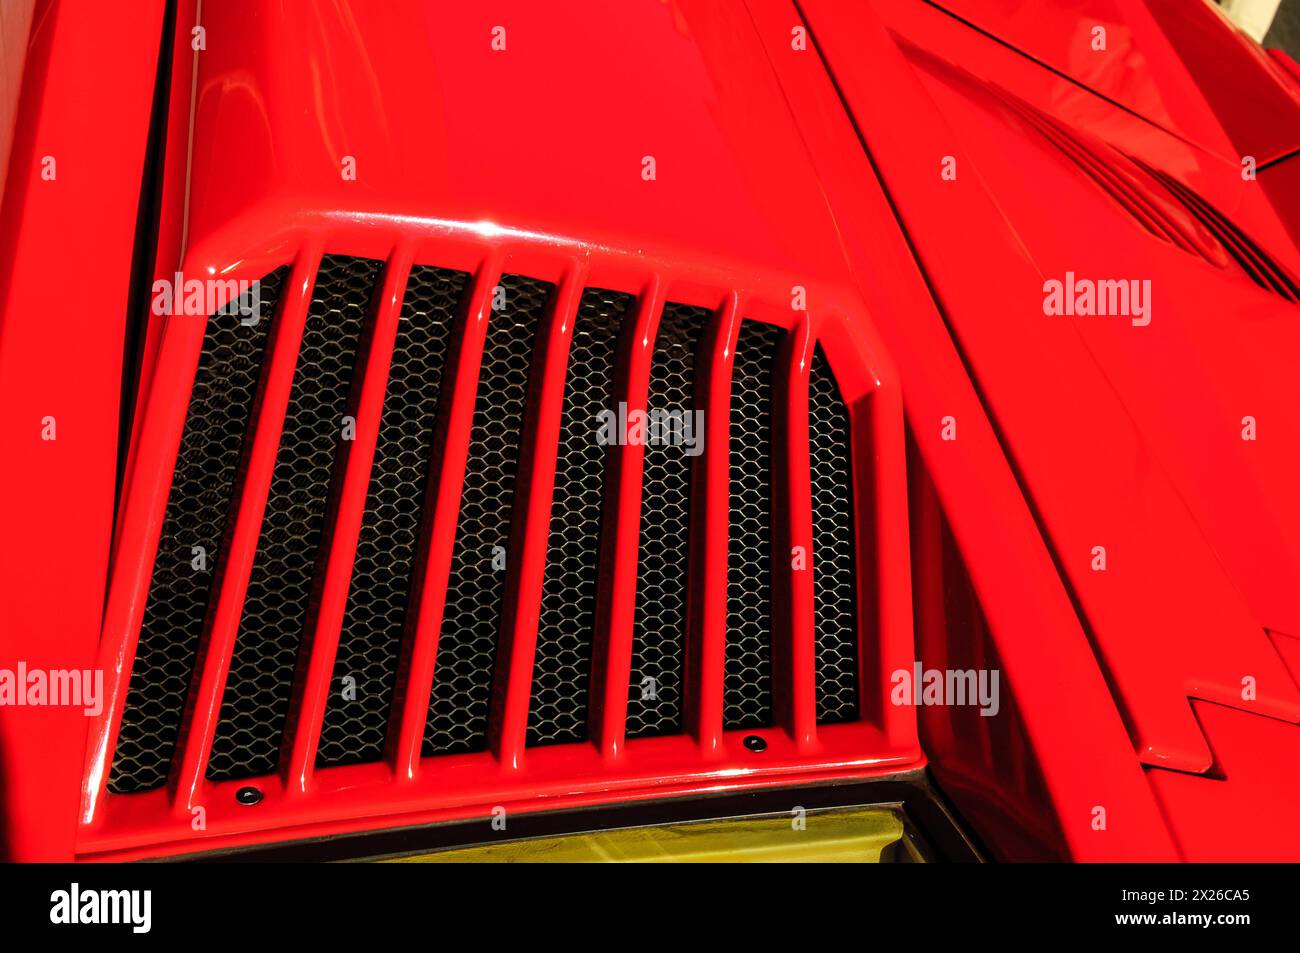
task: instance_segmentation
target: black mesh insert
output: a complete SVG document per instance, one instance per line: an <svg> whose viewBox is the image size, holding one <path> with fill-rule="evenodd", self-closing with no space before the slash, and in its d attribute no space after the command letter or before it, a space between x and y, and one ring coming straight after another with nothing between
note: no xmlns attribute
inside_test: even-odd
<svg viewBox="0 0 1300 953"><path fill-rule="evenodd" d="M161 786L166 779L193 671L214 579L224 556L224 540L241 453L259 379L263 353L272 314L288 270L283 268L261 279L259 321L245 325L237 314L221 312L208 319L174 474L108 787L115 793L143 791ZM195 569L195 546L203 547L206 569Z"/></svg>
<svg viewBox="0 0 1300 953"><path fill-rule="evenodd" d="M813 518L813 556L816 644L817 706L819 723L834 723L855 720L858 715L858 625L855 576L855 536L853 515L849 417L839 389L820 347L815 352L810 374L809 415Z"/></svg>
<svg viewBox="0 0 1300 953"><path fill-rule="evenodd" d="M382 261L328 255L322 260L300 350L272 481L207 774L213 781L258 776L276 769L304 633L311 624L340 470L343 417L352 413L368 307L381 282ZM261 320L250 327L228 312L209 318L176 467L109 785L115 794L148 790L165 784L223 556L275 304L289 270L261 279ZM420 535L453 327L469 281L465 273L418 265L411 273L397 330L368 492L317 758L320 766L374 762L383 756L421 548ZM529 397L536 345L555 287L534 278L503 276L504 303L488 322L423 746L424 756L485 750L507 582L522 437L530 423ZM529 746L586 740L609 449L598 440L602 410L617 411L615 380L622 336L635 312L636 296L593 288L582 292L568 355L527 735ZM730 390L728 562L724 721L729 730L771 726L773 717L772 500L774 367L786 332L748 319L739 329ZM687 448L661 434L645 445L627 735L635 738L683 731L693 460ZM848 407L819 347L810 371L809 416L812 483L817 722L855 721L860 713L855 528ZM699 354L711 310L668 303L654 342L647 408L694 419ZM207 569L191 569L194 545L205 548ZM355 699L342 696L346 676L355 679Z"/></svg>
<svg viewBox="0 0 1300 953"><path fill-rule="evenodd" d="M730 394L728 607L724 704L724 723L727 728L769 727L772 717L771 664L772 653L771 602L771 415L773 365L784 333L779 328L746 320L741 323L735 352Z"/></svg>
<svg viewBox="0 0 1300 953"><path fill-rule="evenodd" d="M581 741L587 737L588 695L599 569L601 525L607 448L598 441L601 411L615 411L613 389L619 330L635 304L635 295L588 288L582 296L569 350L544 583L535 658L527 742L531 745Z"/></svg>
<svg viewBox="0 0 1300 953"><path fill-rule="evenodd" d="M489 318L480 371L468 460L463 484L459 516L422 751L426 755L482 750L486 744L486 732L506 575L506 560L493 560L508 551L521 428L526 404L531 358L538 328L555 286L520 276L503 276L504 305Z"/></svg>
<svg viewBox="0 0 1300 953"><path fill-rule="evenodd" d="M361 328L383 264L378 261L341 256L325 256L321 262L299 353L275 467L207 773L212 780L243 778L272 772L276 766L300 643L307 623L336 457L342 445L343 416L348 415L353 372Z"/></svg>
<svg viewBox="0 0 1300 953"><path fill-rule="evenodd" d="M689 525L692 458L685 447L649 440L644 448L644 462L639 555L626 735L632 737L666 734L682 730L682 693L688 577ZM707 309L671 303L665 305L654 347L648 399L648 410L693 413L697 352L704 327L713 313Z"/></svg>
<svg viewBox="0 0 1300 953"><path fill-rule="evenodd" d="M362 525L317 758L319 766L379 760L382 756L407 615L436 419L451 329L469 277L465 273L419 265L412 269L402 305ZM345 698L345 677L354 679L349 689Z"/></svg>

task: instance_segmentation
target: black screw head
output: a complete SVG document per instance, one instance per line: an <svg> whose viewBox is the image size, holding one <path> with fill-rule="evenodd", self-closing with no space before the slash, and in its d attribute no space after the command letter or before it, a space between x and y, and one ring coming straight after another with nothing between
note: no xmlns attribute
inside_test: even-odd
<svg viewBox="0 0 1300 953"><path fill-rule="evenodd" d="M249 806L258 804L263 798L263 793L260 789L250 786L245 786L236 791L235 798L238 803Z"/></svg>
<svg viewBox="0 0 1300 953"><path fill-rule="evenodd" d="M743 739L743 743L746 748L753 752L761 752L765 750L767 746L767 742L762 737L755 735L748 735Z"/></svg>

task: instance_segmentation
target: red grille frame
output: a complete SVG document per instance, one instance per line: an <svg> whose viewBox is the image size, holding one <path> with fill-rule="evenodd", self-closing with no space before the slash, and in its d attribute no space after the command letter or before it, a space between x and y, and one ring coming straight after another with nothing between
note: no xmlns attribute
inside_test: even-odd
<svg viewBox="0 0 1300 953"><path fill-rule="evenodd" d="M110 794L106 783L205 323L190 317L168 317L141 402L143 417L123 498L101 648L108 703L90 732L79 848L84 855L146 856L486 815L495 807L527 810L819 779L871 776L911 769L920 763L912 711L887 705L884 673L909 664L911 640L901 403L866 320L852 318L831 294L811 297L830 306L800 312L770 293L737 292L706 267L683 270L608 249L565 244L494 226L388 224L390 232L360 240L347 229L321 229L294 256L272 329L274 335L225 568L166 787L138 794ZM712 346L703 388L707 434L699 471L703 487L703 569L692 579L685 734L626 741L624 735L637 562L642 452L635 444L618 449L610 597L597 627L590 741L526 749L525 741L568 340L581 292L592 285L622 290L639 296L624 391L630 411L645 406L653 331L667 299L714 309ZM347 455L318 616L308 632L304 688L294 699L280 772L253 782L264 794L257 806L239 804L234 793L250 781L210 781L204 776L274 463L297 350L321 255L325 250L387 260L358 401L356 439ZM820 342L841 386L854 436L854 493L860 572L862 714L856 723L817 726L811 572L777 575L774 669L775 723L760 754L743 747L744 731L723 731L728 511L728 403L732 356L741 317L778 324L791 332L774 421L777 537L812 551L806 381L814 344ZM398 740L381 763L316 768L316 751L378 430L386 380L406 278L414 262L466 270L472 275L454 375L444 382L452 399L432 502L433 514L419 618L400 695ZM481 354L493 287L507 271L555 282L536 431L525 435L526 513L519 569L509 582L507 624L498 654L503 689L485 752L421 758L420 750ZM268 255L242 263L231 276L253 277L286 262ZM205 829L190 826L198 807L204 808Z"/></svg>

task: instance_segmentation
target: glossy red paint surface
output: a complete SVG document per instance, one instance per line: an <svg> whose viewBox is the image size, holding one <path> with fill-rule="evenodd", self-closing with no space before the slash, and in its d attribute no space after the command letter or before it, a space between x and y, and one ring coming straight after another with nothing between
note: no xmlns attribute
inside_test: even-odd
<svg viewBox="0 0 1300 953"><path fill-rule="evenodd" d="M491 21L452 11L420 31L423 3L332 11L309 5L222 7L203 14L207 48L197 56L187 218L182 213L182 272L253 278L282 263L293 263L219 596L169 785L148 795L112 796L104 788L203 323L181 318L151 329L151 360L105 615L101 662L111 674L107 712L91 724L79 850L89 856L131 857L486 814L494 805L523 809L896 772L921 764L912 711L883 703L880 674L905 665L910 652L901 404L887 358L846 282L847 271L814 177L744 11L671 10L653 5L581 17L581 28L522 8L509 22L506 51L491 50ZM623 447L616 503L620 515L609 615L597 633L603 699L592 744L524 748L563 362L579 290L589 284L641 295L628 408L643 405L650 342L666 299L715 308L714 363L703 388L714 439L700 473L708 564L691 601L701 606L688 655L688 730L686 736L626 742L623 736L634 594L640 481L639 447ZM863 586L864 670L871 678L860 723L818 727L813 704L812 586L793 579L786 598L791 640L776 696L786 701L760 758L721 722L726 576L726 380L741 316L779 323L792 330L783 412L790 451L785 539L808 550L811 539L805 396L813 340L826 349L859 428L862 564L880 568ZM205 775L317 259L328 250L390 261L316 625L311 632L304 692L290 716L289 758L280 775L257 782L267 796L252 810L233 799L239 783L211 783ZM432 540L394 749L382 765L315 770L315 751L376 432L387 353L407 268L414 261L466 269L475 277L436 485ZM541 403L526 451L532 488L498 669L503 700L486 754L423 759L420 749L468 440L479 352L490 317L490 292L505 271L556 281L561 289L546 343ZM553 93L593 73L605 78L599 97L557 103ZM612 34L653 40L636 56L597 40ZM555 75L557 58L572 71L547 88L524 81L544 69ZM808 289L808 313L789 307L794 285ZM196 806L206 809L206 830L196 835L188 823ZM304 37L285 62L280 36ZM356 159L356 181L339 174L345 157ZM656 159L656 179L641 178L646 154ZM755 107L778 122L748 123ZM169 153L168 176L182 164Z"/></svg>
<svg viewBox="0 0 1300 953"><path fill-rule="evenodd" d="M203 328L198 320L149 318L137 410L112 546L119 358L160 7L147 28L42 5L28 70L47 76L41 97L26 90L0 235L11 262L0 320L0 395L12 448L0 514L22 544L0 549L0 665L103 666L109 697L103 715L0 708L1 849L16 858L138 858L526 810L895 773L925 764L997 857L1108 860L1300 855L1300 828L1286 808L1299 739L1300 508L1290 484L1299 462L1296 304L1257 286L1225 246L1135 164L1158 168L1221 212L1283 271L1300 275L1297 90L1288 73L1196 3L1067 0L1060 3L824 0L474 6L424 2L179 4L155 271L255 279L283 263L292 267L219 600L170 784L149 794L109 795L105 785ZM643 407L654 330L666 300L715 310L703 388L713 429L697 473L706 568L692 589L688 733L681 737L625 739L642 459L633 445L619 456L612 592L597 644L599 712L591 743L529 750L524 741L565 355L580 288L591 285L639 294L627 404ZM731 350L742 316L792 331L780 397L780 541L812 541L806 415L808 357L819 340L852 408L860 556L864 710L860 722L819 728L814 714L812 577L786 573L779 718L759 756L721 727L726 571L726 427ZM316 264L329 251L388 260L325 580L284 765L252 809L205 775ZM395 746L382 764L315 770L315 757L406 274L414 262L461 268L474 276L447 439L437 470L429 563ZM498 668L504 696L485 754L419 757L478 375L492 289L503 272L553 280L560 288L545 340L545 383L525 454L533 476ZM888 704L888 676L918 657L927 667L998 668L1005 691L1001 717ZM1151 324L1044 315L1043 281L1065 273L1152 281ZM106 89L84 45L129 31L140 53L110 79L130 118L58 111ZM71 257L99 293L93 318L78 298L49 295ZM1252 812L1254 837L1223 844L1220 814ZM39 185L39 156L59 150L60 189ZM59 407L59 442L39 441L45 407ZM1244 181L1239 158L1248 148L1266 168ZM1191 249L1152 234L1163 215ZM49 357L50 326L67 329L67 349ZM808 312L790 310L794 285L807 288ZM1094 24L1107 26L1108 50L1090 48ZM1244 415L1258 420L1258 440L1240 439ZM205 49L189 47L194 23L204 26Z"/></svg>
<svg viewBox="0 0 1300 953"><path fill-rule="evenodd" d="M129 21L109 7L39 3L34 15L0 227L0 430L5 472L0 498L0 667L12 673L21 661L32 669L83 669L92 665L100 629L112 529L121 361L136 214L162 19L161 3L142 3ZM0 854L30 858L67 858L73 855L87 718L77 708L0 707ZM108 74L88 66L102 61L106 47L122 58ZM47 417L54 418L54 440L43 439ZM102 107L105 100L120 104L112 112Z"/></svg>
<svg viewBox="0 0 1300 953"><path fill-rule="evenodd" d="M1224 276L1144 233L1102 205L1065 232L1059 218L1087 205L1088 196L1074 197L1068 168L1053 174L1028 142L1013 167L996 159L1008 133L1006 118L976 130L981 114L965 99L945 100L934 83L926 91L939 107L931 138L881 144L874 152L915 238L922 261L943 262L930 270L956 333L1041 515L1129 716L1144 762L1200 772L1212 759L1185 700L1187 693L1242 706L1241 677L1253 673L1261 689L1249 708L1291 721L1300 720L1300 695L1269 644L1262 627L1289 628L1295 560L1284 510L1291 502L1280 486L1248 497L1270 510L1242 514L1242 502L1211 496L1239 494L1250 470L1280 479L1287 468L1260 464L1257 445L1241 440L1239 417L1223 393L1284 426L1288 377L1262 363L1295 352L1294 305L1254 288L1244 276ZM1081 276L1141 277L1152 282L1152 323L1140 329L1116 319L1044 320L1042 281L1071 269ZM949 152L982 174L939 183L923 156ZM985 236L977 246L939 225L955 208ZM992 272L1009 277L993 310L981 275ZM1028 178L1059 203L1051 216L1042 214L1043 198L1022 188ZM1092 569L1094 546L1105 545L1110 563L1104 573ZM1283 435L1270 452L1289 454L1294 439ZM1230 522L1213 519L1230 508L1246 518ZM1237 365L1222 358L1233 353L1253 355ZM947 184L943 198L925 199ZM1003 216L1016 228L998 227ZM1026 348L1039 359L1023 361Z"/></svg>
<svg viewBox="0 0 1300 953"><path fill-rule="evenodd" d="M1195 161L1197 188L1210 181L1223 197L1259 188L1229 163L1219 165L1171 136L1128 137L1103 103L1078 104L1077 90L1024 82L1024 59L976 33L949 58L934 39L950 19L930 6L878 3L871 13L831 3L809 3L804 9L941 305L944 322L1026 494L1084 627L1075 638L1093 651L1144 764L1199 775L1212 771L1216 756L1187 700L1193 697L1295 723L1300 695L1264 630L1297 611L1294 588L1297 530L1285 474L1294 466L1295 438L1284 433L1269 446L1241 439L1242 419L1256 406L1285 429L1291 375L1269 363L1295 353L1295 304L1256 288L1240 271L1227 272L1170 247L1127 218L1114 199L995 100L1018 95L1122 150L1151 149L1166 169ZM1066 273L1151 280L1156 311L1146 328L1111 319L1046 317L1043 281ZM902 354L907 341L886 311L872 309L910 393L914 364ZM943 466L929 462L927 445L940 446L935 422L909 416L942 498ZM1255 235L1278 260L1293 268L1296 250L1284 233L1260 227ZM944 504L978 591L983 561L966 550L961 506ZM1015 685L1015 657L992 619L991 634ZM950 182L938 175L942 156L954 156L960 173ZM871 95L883 71L895 79L888 98ZM1244 229L1269 220L1261 209L1241 216ZM1124 811L1152 802L1134 789ZM1107 549L1106 571L1095 570L1096 545ZM1032 738L1042 716L1029 709L1025 725ZM903 138L885 133L906 121L914 134ZM1295 207L1272 208L1276 219L1295 219ZM1230 779L1247 804L1251 782ZM1060 629L1048 629L1059 651L1065 639ZM1017 142L1014 162L1007 161L1007 141ZM875 57L860 55L869 38Z"/></svg>
<svg viewBox="0 0 1300 953"><path fill-rule="evenodd" d="M1241 711L1195 701L1194 712L1216 754L1216 772L1209 777L1165 771L1151 772L1151 782L1169 816L1183 858L1207 862L1239 860L1244 857L1267 862L1292 862L1296 855L1293 810L1297 774L1295 753L1300 742L1296 727L1277 720L1254 717Z"/></svg>
<svg viewBox="0 0 1300 953"><path fill-rule="evenodd" d="M1175 852L1113 700L1011 467L903 236L885 226L893 210L881 189L862 187L871 169L854 129L840 114L819 112L812 104L830 93L831 81L816 62L785 49L781 19L774 14L763 20L775 65L791 93L852 260L859 263L858 286L896 361L909 369L904 393L909 421L981 603L1024 723L1032 757L1036 760L1069 856L1081 859L1169 858ZM878 99L882 107L912 114L923 105L910 97L898 100L913 82L898 51L868 11L846 5L805 6L810 28L816 33L819 13L837 15L837 28L860 49L855 60L879 71L884 63L891 96ZM1125 805L1110 821L1110 836L1098 837L1091 827L1091 810L1100 803ZM1001 791L1006 782L985 768L975 785ZM1024 829L1018 821L993 826L987 838L996 843L1005 826L1018 838ZM947 416L956 420L958 440L941 441L941 429ZM854 115L859 130L878 117ZM927 166L936 171L942 151ZM941 779L944 762L934 764ZM871 56L859 55L864 42Z"/></svg>
<svg viewBox="0 0 1300 953"><path fill-rule="evenodd" d="M1227 159L1251 154L1262 164L1294 151L1300 144L1300 97L1281 83L1260 81L1260 73L1277 74L1277 67L1257 44L1235 29L1212 3L1182 0L1057 0L1046 17L1041 6L1013 0L926 0L931 9L946 11L1101 97L1108 99L1164 130ZM905 11L919 4L892 4Z"/></svg>

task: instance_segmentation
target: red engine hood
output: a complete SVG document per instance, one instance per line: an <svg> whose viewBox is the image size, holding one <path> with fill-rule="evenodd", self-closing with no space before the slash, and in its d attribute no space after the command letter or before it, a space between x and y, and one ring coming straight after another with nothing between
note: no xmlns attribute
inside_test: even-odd
<svg viewBox="0 0 1300 953"><path fill-rule="evenodd" d="M716 263L741 279L774 273L801 283L847 280L837 236L801 143L743 6L704 11L686 5L649 3L570 16L524 6L497 14L419 2L331 7L296 3L249 14L205 9L206 53L197 59L187 264L223 269L292 229L327 219L419 221L492 237L495 228L521 231L558 244L605 246L633 256Z"/></svg>

